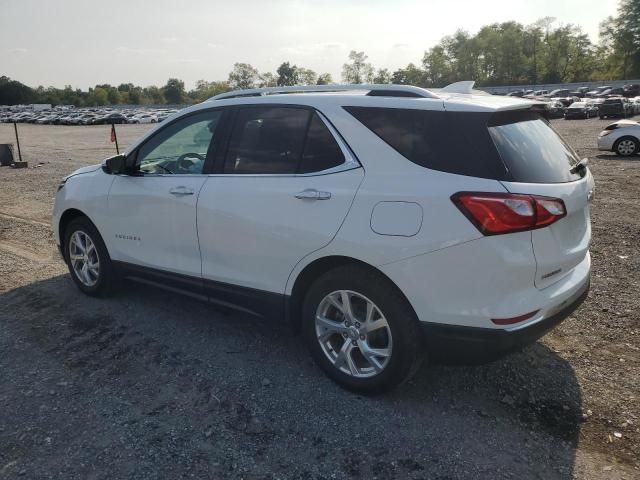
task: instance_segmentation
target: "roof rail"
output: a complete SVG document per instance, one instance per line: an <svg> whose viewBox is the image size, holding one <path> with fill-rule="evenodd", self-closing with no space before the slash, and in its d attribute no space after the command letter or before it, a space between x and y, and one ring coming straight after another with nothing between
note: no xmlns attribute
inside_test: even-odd
<svg viewBox="0 0 640 480"><path fill-rule="evenodd" d="M208 101L243 97L260 96L285 93L337 92L348 91L366 91L373 92L377 91L384 92L402 92L406 96L412 96L426 98L439 98L436 94L426 89L414 86L408 85L378 84L349 84L347 85L323 85L301 86L268 87L252 89L231 91L211 97Z"/></svg>

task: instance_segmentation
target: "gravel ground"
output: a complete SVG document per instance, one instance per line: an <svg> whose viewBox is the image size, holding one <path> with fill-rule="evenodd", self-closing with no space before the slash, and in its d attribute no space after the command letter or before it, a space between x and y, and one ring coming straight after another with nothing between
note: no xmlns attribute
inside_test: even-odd
<svg viewBox="0 0 640 480"><path fill-rule="evenodd" d="M55 250L49 225L52 198L60 178L79 166L95 163L113 152L108 127L67 127L20 125L22 151L31 168L24 170L0 168L0 478L76 479L153 478L339 479L344 478L517 479L640 478L640 334L638 300L640 288L640 159L622 160L594 149L595 138L606 122L594 120L553 123L582 156L588 156L597 184L593 212L593 280L588 301L550 335L524 351L483 367L423 367L412 382L388 394L371 398L353 395L335 386L312 363L299 338L280 326L135 284L124 284L116 296L102 301L83 296L76 290ZM119 140L124 146L149 128L144 124L119 127ZM12 126L0 124L0 143L12 142Z"/></svg>

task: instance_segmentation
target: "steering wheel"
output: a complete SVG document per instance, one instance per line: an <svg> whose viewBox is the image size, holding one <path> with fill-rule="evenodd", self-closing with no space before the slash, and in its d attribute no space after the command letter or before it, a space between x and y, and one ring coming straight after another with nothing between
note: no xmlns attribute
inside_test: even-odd
<svg viewBox="0 0 640 480"><path fill-rule="evenodd" d="M192 160L187 162L186 158L196 158L204 161L205 157L201 154L192 152L187 153L183 154L176 160L176 165L178 170L188 170L193 164Z"/></svg>

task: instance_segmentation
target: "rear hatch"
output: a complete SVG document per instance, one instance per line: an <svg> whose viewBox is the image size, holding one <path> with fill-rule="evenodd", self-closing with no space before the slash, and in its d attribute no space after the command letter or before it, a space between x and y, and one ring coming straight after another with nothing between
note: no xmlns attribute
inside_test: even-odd
<svg viewBox="0 0 640 480"><path fill-rule="evenodd" d="M505 167L509 172L510 180L501 182L510 193L533 195L562 199L567 215L549 226L531 231L536 267L535 286L540 289L547 287L571 272L585 257L588 251L591 236L589 203L593 195L593 179L587 168L572 173L572 169L580 160L573 150L553 129L549 123L532 112L522 111L495 113L489 123L489 131Z"/></svg>

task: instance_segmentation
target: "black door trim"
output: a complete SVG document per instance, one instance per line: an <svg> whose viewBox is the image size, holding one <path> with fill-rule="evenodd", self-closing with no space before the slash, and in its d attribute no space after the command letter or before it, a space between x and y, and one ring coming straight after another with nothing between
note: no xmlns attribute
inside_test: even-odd
<svg viewBox="0 0 640 480"><path fill-rule="evenodd" d="M285 308L287 301L286 295L222 282L195 277L119 261L113 261L116 270L122 277L206 301L246 313L279 321L285 322Z"/></svg>

